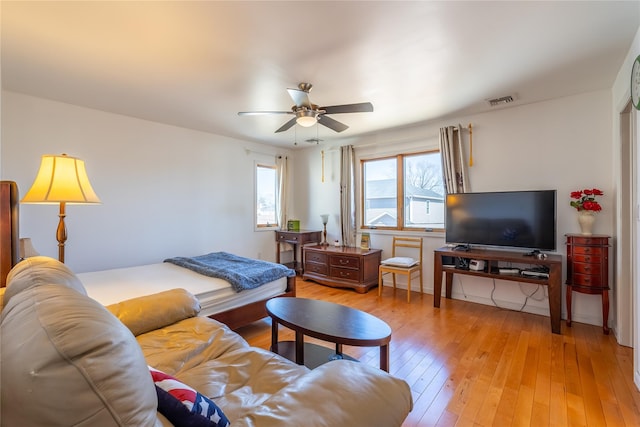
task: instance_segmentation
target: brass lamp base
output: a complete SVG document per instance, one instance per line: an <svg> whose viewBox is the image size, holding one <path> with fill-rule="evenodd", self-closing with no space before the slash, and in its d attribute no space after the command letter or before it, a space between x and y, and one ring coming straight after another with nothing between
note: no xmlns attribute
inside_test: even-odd
<svg viewBox="0 0 640 427"><path fill-rule="evenodd" d="M323 241L319 244L322 246L328 246L329 244L327 241L327 233L326 224L323 224Z"/></svg>
<svg viewBox="0 0 640 427"><path fill-rule="evenodd" d="M67 239L67 231L64 219L66 216L66 202L60 202L59 223L57 229L56 236L58 243L58 257L60 262L64 263L65 253L65 243Z"/></svg>

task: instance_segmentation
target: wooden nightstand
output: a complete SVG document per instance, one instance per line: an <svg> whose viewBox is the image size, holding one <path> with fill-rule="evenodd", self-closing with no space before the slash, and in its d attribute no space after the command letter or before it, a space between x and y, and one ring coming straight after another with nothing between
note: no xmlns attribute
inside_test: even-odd
<svg viewBox="0 0 640 427"><path fill-rule="evenodd" d="M567 277L566 281L567 289L566 297L567 311L566 325L571 327L571 315L572 291L588 294L598 294L602 296L603 330L605 334L609 334L608 321L609 310L608 281L608 252L610 236L599 235L566 234L567 266Z"/></svg>
<svg viewBox="0 0 640 427"><path fill-rule="evenodd" d="M316 231L302 230L300 231L292 231L276 230L276 262L280 264L280 243L290 243L293 247L293 262L284 264L295 270L297 274L302 274L304 266L304 253L301 249L301 261L297 262L297 254L299 247L302 248L305 244L309 244L313 243L317 244L322 241L322 231Z"/></svg>

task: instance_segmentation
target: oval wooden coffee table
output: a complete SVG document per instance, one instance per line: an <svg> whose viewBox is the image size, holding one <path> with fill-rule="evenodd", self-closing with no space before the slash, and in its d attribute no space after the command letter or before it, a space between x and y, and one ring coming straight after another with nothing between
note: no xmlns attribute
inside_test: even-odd
<svg viewBox="0 0 640 427"><path fill-rule="evenodd" d="M380 346L380 368L389 372L389 345L391 338L391 328L381 319L362 311L334 303L318 300L290 297L277 297L268 301L266 305L267 312L272 319L272 343L271 350L275 353L282 355L299 364L313 367L333 359L350 358L342 353L342 345L361 346ZM289 342L278 342L278 327L279 323L295 331L295 343ZM304 343L304 335L336 344L335 353L330 349L310 343ZM308 360L315 358L315 362L305 361L306 356Z"/></svg>

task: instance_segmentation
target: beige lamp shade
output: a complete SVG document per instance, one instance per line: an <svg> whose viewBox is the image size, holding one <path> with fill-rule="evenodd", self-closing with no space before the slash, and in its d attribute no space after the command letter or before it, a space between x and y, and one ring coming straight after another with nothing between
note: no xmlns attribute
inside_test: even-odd
<svg viewBox="0 0 640 427"><path fill-rule="evenodd" d="M38 173L30 189L21 201L23 203L65 203L74 204L101 203L93 189L87 175L84 162L80 159L63 154L61 155L43 155Z"/></svg>
<svg viewBox="0 0 640 427"><path fill-rule="evenodd" d="M59 261L64 262L65 256L65 243L67 239L67 232L64 220L66 216L66 204L95 204L101 202L92 188L86 173L84 162L80 159L63 154L58 156L54 155L43 155L38 173L31 187L22 200L21 203L59 204L60 209L59 216L59 222L56 234L58 242Z"/></svg>

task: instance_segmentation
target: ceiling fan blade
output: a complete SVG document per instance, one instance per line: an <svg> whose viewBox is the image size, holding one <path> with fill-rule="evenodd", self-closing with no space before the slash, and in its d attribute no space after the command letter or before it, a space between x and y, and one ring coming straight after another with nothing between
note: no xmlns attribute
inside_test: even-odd
<svg viewBox="0 0 640 427"><path fill-rule="evenodd" d="M283 125L278 129L274 132L277 133L285 131L289 129L296 124L296 117L294 117Z"/></svg>
<svg viewBox="0 0 640 427"><path fill-rule="evenodd" d="M294 102L297 107L303 107L312 108L308 95L308 92L301 90L288 88L287 90Z"/></svg>
<svg viewBox="0 0 640 427"><path fill-rule="evenodd" d="M293 112L291 111L251 111L247 112L238 112L238 115L264 115L283 114L293 114Z"/></svg>
<svg viewBox="0 0 640 427"><path fill-rule="evenodd" d="M346 113L365 112L372 112L374 111L372 103L368 102L363 103L349 104L332 106L320 107L320 110L324 110L328 114Z"/></svg>
<svg viewBox="0 0 640 427"><path fill-rule="evenodd" d="M348 127L348 126L344 124L325 115L320 115L318 118L318 123L323 125L337 132L341 132L349 128Z"/></svg>

